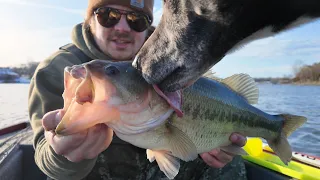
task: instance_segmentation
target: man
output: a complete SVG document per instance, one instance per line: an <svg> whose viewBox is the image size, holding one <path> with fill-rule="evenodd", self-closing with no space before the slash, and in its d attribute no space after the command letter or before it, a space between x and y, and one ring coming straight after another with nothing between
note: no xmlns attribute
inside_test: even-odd
<svg viewBox="0 0 320 180"><path fill-rule="evenodd" d="M132 0L89 0L86 18L84 23L75 26L72 33L73 44L85 54L79 57L71 52L61 49L39 64L31 83L29 97L29 113L34 133L35 162L44 173L51 178L56 179L154 179L166 178L159 168L156 163L148 163L145 150L133 146L113 136L113 132L105 125L100 124L80 133L62 137L55 135L54 130L61 119L60 111L63 107L63 101L62 94L64 89L63 72L65 67L86 62L95 59L102 59L120 61L133 59L147 38L148 32L153 19L153 0L136 1ZM221 170L213 169L222 167L231 161L233 156L215 149L210 152L201 154L197 160L182 164L179 175L175 179L208 178L221 174ZM229 164L239 164L238 168L227 169L230 175L234 174L239 179L244 179L245 174L239 175L239 169L243 171L243 165L239 161L239 157ZM240 135L235 134L230 137L231 141L242 147L245 143L245 138Z"/></svg>

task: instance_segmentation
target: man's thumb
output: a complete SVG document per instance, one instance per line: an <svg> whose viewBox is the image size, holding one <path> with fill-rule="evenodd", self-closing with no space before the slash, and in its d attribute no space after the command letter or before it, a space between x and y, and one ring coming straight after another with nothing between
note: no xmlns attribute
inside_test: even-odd
<svg viewBox="0 0 320 180"><path fill-rule="evenodd" d="M46 131L54 130L60 122L61 120L61 113L62 109L58 109L58 110L51 111L45 114L42 119L42 125Z"/></svg>

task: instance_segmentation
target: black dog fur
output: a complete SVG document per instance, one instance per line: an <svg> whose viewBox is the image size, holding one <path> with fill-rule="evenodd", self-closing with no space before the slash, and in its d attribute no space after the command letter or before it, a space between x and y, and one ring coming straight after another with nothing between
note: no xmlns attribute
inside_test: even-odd
<svg viewBox="0 0 320 180"><path fill-rule="evenodd" d="M154 32L138 53L132 65L142 72L143 77L151 84L158 84L163 91L174 91L186 87L195 81L204 73L221 60L224 56L245 44L257 39L270 36L278 33L298 26L320 17L320 0L163 0L163 14L159 24Z"/></svg>

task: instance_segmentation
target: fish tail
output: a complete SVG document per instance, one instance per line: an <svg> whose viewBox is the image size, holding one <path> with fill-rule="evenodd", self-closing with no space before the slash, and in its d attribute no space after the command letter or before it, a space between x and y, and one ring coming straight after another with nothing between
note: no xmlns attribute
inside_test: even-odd
<svg viewBox="0 0 320 180"><path fill-rule="evenodd" d="M283 131L287 138L288 137L291 135L292 131L293 132L298 128L304 124L307 120L307 118L306 117L293 115L287 114L283 114L279 116L282 116L284 119Z"/></svg>
<svg viewBox="0 0 320 180"><path fill-rule="evenodd" d="M284 122L282 131L279 136L275 139L269 140L267 141L269 145L282 161L284 164L288 165L288 162L291 160L292 156L292 150L290 145L287 139L291 134L293 132L303 124L306 122L307 118L306 118L302 116L298 116L287 114L282 114L280 115L284 120Z"/></svg>

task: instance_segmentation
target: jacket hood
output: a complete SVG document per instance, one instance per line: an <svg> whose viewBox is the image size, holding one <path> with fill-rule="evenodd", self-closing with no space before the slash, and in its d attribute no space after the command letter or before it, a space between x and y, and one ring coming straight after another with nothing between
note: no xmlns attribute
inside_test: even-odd
<svg viewBox="0 0 320 180"><path fill-rule="evenodd" d="M93 59L108 59L110 60L111 58L103 53L103 52L99 50L95 44L94 40L91 33L88 28L85 28L81 22L80 24L78 24L73 28L71 38L74 44L85 53L85 54Z"/></svg>

